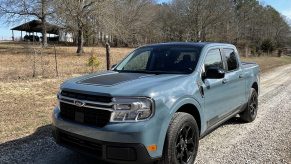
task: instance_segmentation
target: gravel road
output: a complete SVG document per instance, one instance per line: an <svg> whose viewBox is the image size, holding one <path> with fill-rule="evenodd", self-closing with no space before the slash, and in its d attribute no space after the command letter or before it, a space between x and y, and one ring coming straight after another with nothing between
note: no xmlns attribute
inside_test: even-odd
<svg viewBox="0 0 291 164"><path fill-rule="evenodd" d="M196 163L205 163L209 164L222 163L287 163L291 164L291 65L287 65L273 70L261 76L261 91L260 95L258 117L253 123L244 124L234 118L224 124L202 139L200 141L199 150ZM48 125L40 128L32 135L16 140L7 142L0 145L0 163L52 163L56 164L69 163L75 164L84 163L97 163L102 164L102 162L82 156L78 154L56 145L51 138L50 131L51 127Z"/></svg>

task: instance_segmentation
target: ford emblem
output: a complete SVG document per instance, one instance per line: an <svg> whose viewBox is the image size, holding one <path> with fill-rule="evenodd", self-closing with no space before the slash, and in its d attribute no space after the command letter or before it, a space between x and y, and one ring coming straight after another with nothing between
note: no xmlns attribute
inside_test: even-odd
<svg viewBox="0 0 291 164"><path fill-rule="evenodd" d="M85 103L81 101L75 100L74 104L79 107L83 107L85 104Z"/></svg>

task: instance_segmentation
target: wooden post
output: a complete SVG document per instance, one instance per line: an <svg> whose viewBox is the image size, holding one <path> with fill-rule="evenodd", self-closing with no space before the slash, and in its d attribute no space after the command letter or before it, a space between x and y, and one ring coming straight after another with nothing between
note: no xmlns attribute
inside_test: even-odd
<svg viewBox="0 0 291 164"><path fill-rule="evenodd" d="M32 77L34 78L36 75L36 53L37 53L35 49L34 48L33 61L33 73Z"/></svg>
<svg viewBox="0 0 291 164"><path fill-rule="evenodd" d="M32 35L33 37L33 45L35 41L35 35L33 31Z"/></svg>
<svg viewBox="0 0 291 164"><path fill-rule="evenodd" d="M91 73L95 72L94 71L94 63L95 65L94 61L95 63L94 58L94 51L92 47L91 52L91 59L92 63L91 68Z"/></svg>
<svg viewBox="0 0 291 164"><path fill-rule="evenodd" d="M55 66L56 76L58 77L59 76L58 69L57 57L56 48L54 44L55 59Z"/></svg>
<svg viewBox="0 0 291 164"><path fill-rule="evenodd" d="M14 38L14 31L12 29L12 41L16 40Z"/></svg>
<svg viewBox="0 0 291 164"><path fill-rule="evenodd" d="M40 57L41 63L40 61L42 72L42 78L44 75L44 67L43 56L43 52L42 54L43 50L41 48L39 52L40 53Z"/></svg>
<svg viewBox="0 0 291 164"><path fill-rule="evenodd" d="M108 42L106 44L106 60L107 66L107 70L110 70L110 46Z"/></svg>

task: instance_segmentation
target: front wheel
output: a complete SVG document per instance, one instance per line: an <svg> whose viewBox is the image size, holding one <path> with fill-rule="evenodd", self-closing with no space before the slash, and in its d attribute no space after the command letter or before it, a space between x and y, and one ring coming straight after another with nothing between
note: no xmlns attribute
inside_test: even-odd
<svg viewBox="0 0 291 164"><path fill-rule="evenodd" d="M258 95L255 89L252 88L251 91L251 95L248 102L247 107L245 109L240 115L241 120L243 120L243 121L248 123L254 121L257 115L258 105Z"/></svg>
<svg viewBox="0 0 291 164"><path fill-rule="evenodd" d="M162 159L156 163L161 164L193 164L197 154L198 149L199 137L199 130L196 122L193 116L187 113L183 113L179 112L175 113L168 128L165 143Z"/></svg>

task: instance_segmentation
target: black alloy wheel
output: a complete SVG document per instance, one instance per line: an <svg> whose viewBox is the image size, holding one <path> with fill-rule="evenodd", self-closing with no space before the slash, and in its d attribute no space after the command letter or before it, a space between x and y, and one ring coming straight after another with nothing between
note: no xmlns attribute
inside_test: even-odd
<svg viewBox="0 0 291 164"><path fill-rule="evenodd" d="M185 124L181 129L176 140L176 160L180 163L188 163L191 159L193 157L195 145L193 138L194 136L194 131L190 124L188 123L189 124Z"/></svg>

